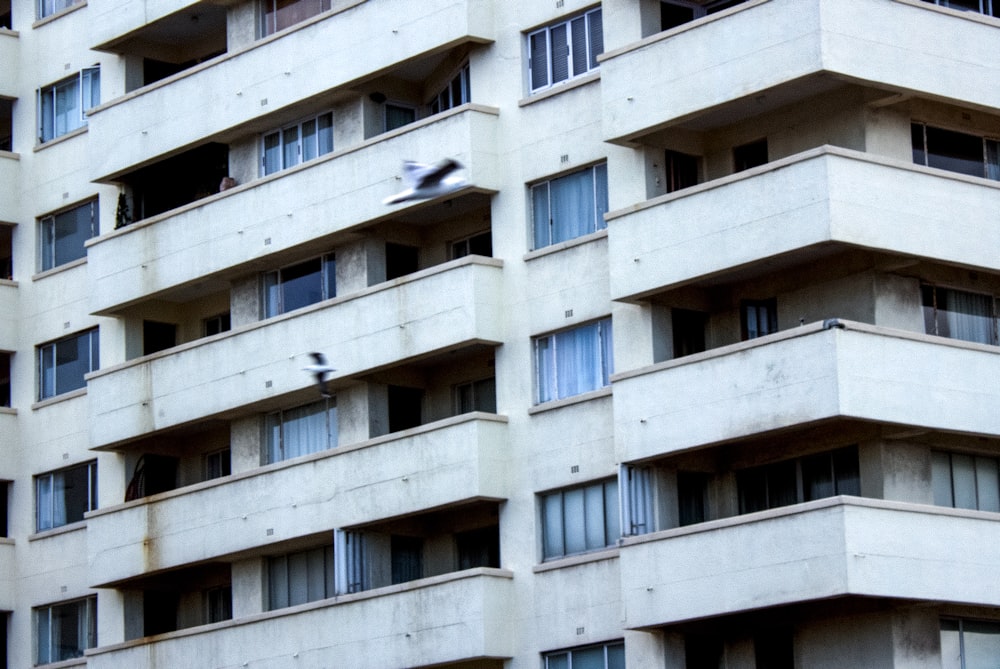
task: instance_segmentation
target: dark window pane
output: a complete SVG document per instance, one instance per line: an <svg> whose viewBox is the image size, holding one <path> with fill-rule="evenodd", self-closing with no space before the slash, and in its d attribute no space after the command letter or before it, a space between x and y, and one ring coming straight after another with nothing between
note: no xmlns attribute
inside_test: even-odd
<svg viewBox="0 0 1000 669"><path fill-rule="evenodd" d="M927 149L928 166L974 176L984 176L984 147L982 138L974 135L931 127L926 127Z"/></svg>

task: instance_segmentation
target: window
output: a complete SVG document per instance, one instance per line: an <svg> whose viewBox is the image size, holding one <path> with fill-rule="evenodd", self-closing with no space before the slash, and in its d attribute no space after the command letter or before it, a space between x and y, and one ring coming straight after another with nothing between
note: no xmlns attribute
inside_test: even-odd
<svg viewBox="0 0 1000 669"><path fill-rule="evenodd" d="M334 254L330 254L320 258L316 258L264 274L264 311L265 319L319 302L336 296L336 270Z"/></svg>
<svg viewBox="0 0 1000 669"><path fill-rule="evenodd" d="M205 622L208 624L232 619L232 589L231 585L225 585L207 589L203 593L205 613Z"/></svg>
<svg viewBox="0 0 1000 669"><path fill-rule="evenodd" d="M13 151L13 100L9 98L0 97L0 151ZM3 27L3 17L0 15L0 27ZM0 1L0 7L4 3ZM1 15L3 10L0 10Z"/></svg>
<svg viewBox="0 0 1000 669"><path fill-rule="evenodd" d="M335 400L329 399L295 408L272 413L265 416L265 433L267 462L276 462L333 448L337 445L337 416Z"/></svg>
<svg viewBox="0 0 1000 669"><path fill-rule="evenodd" d="M319 600L334 596L334 557L333 546L329 545L270 558L268 562L268 609L273 610Z"/></svg>
<svg viewBox="0 0 1000 669"><path fill-rule="evenodd" d="M531 186L532 216L534 231L534 248L540 248L587 234L606 227L603 215L608 211L607 165L602 163L567 175Z"/></svg>
<svg viewBox="0 0 1000 669"><path fill-rule="evenodd" d="M941 619L941 655L942 669L985 669L996 666L996 660L1000 655L1000 623L993 621L984 621L961 619Z"/></svg>
<svg viewBox="0 0 1000 669"><path fill-rule="evenodd" d="M737 483L739 494L740 513L748 513L839 495L860 495L860 480L857 447L851 446L832 451L747 469L737 473Z"/></svg>
<svg viewBox="0 0 1000 669"><path fill-rule="evenodd" d="M397 584L404 583L423 578L423 558L424 540L419 537L392 535L390 539L391 584Z"/></svg>
<svg viewBox="0 0 1000 669"><path fill-rule="evenodd" d="M174 347L176 344L177 325L173 323L143 320L143 355L148 355Z"/></svg>
<svg viewBox="0 0 1000 669"><path fill-rule="evenodd" d="M328 112L313 118L287 126L264 135L262 152L262 173L267 175L289 168L333 151L333 135L332 112Z"/></svg>
<svg viewBox="0 0 1000 669"><path fill-rule="evenodd" d="M528 34L528 63L530 92L534 93L595 70L598 66L597 58L603 51L602 11L598 8L568 20L550 25Z"/></svg>
<svg viewBox="0 0 1000 669"><path fill-rule="evenodd" d="M12 407L11 379L11 353L0 351L0 407Z"/></svg>
<svg viewBox="0 0 1000 669"><path fill-rule="evenodd" d="M613 369L612 358L612 340L611 319L602 320L534 339L535 354L537 403L545 402L573 396L607 386Z"/></svg>
<svg viewBox="0 0 1000 669"><path fill-rule="evenodd" d="M699 182L699 157L674 151L666 150L665 157L666 192L671 193L695 185Z"/></svg>
<svg viewBox="0 0 1000 669"><path fill-rule="evenodd" d="M948 289L932 286L922 286L922 303L926 333L946 337L967 341L994 345L998 344L998 335L996 302L994 296Z"/></svg>
<svg viewBox="0 0 1000 669"><path fill-rule="evenodd" d="M34 609L37 655L36 664L45 664L83 657L85 650L96 646L97 638L97 599L95 595L83 599Z"/></svg>
<svg viewBox="0 0 1000 669"><path fill-rule="evenodd" d="M625 669L625 663L624 642L618 641L575 649L545 653L544 658L544 669Z"/></svg>
<svg viewBox="0 0 1000 669"><path fill-rule="evenodd" d="M0 537L9 537L9 492L11 481L0 481ZM4 622L0 619L0 623Z"/></svg>
<svg viewBox="0 0 1000 669"><path fill-rule="evenodd" d="M97 463L96 461L40 475L35 477L36 497L36 531L42 531L62 526L83 520L85 513L97 508Z"/></svg>
<svg viewBox="0 0 1000 669"><path fill-rule="evenodd" d="M412 106L398 103L385 103L384 108L384 131L387 132L407 125L416 121L416 108Z"/></svg>
<svg viewBox="0 0 1000 669"><path fill-rule="evenodd" d="M431 103L431 113L436 114L469 102L471 98L470 79L470 69L467 62L442 91L435 96Z"/></svg>
<svg viewBox="0 0 1000 669"><path fill-rule="evenodd" d="M44 271L54 268L86 256L85 241L99 233L99 210L97 199L91 201L40 219L40 255L39 270Z"/></svg>
<svg viewBox="0 0 1000 669"><path fill-rule="evenodd" d="M210 336L231 330L231 323L230 312L217 315L207 318L203 321L203 328L204 336Z"/></svg>
<svg viewBox="0 0 1000 669"><path fill-rule="evenodd" d="M700 472L677 471L677 485L679 520L679 527L703 522L708 519L707 515L708 499L708 475Z"/></svg>
<svg viewBox="0 0 1000 669"><path fill-rule="evenodd" d="M100 103L100 69L98 65L84 70L74 76L39 90L39 143L47 142L86 125L86 111Z"/></svg>
<svg viewBox="0 0 1000 669"><path fill-rule="evenodd" d="M961 11L968 11L981 13L989 16L1000 17L1000 0L923 0L926 2L940 6L947 7Z"/></svg>
<svg viewBox="0 0 1000 669"><path fill-rule="evenodd" d="M541 495L542 510L543 559L552 559L599 549L613 545L621 535L620 528L617 480L609 480Z"/></svg>
<svg viewBox="0 0 1000 669"><path fill-rule="evenodd" d="M85 375L99 368L99 347L98 328L77 334L39 347L39 400L55 396L85 387Z"/></svg>
<svg viewBox="0 0 1000 669"><path fill-rule="evenodd" d="M77 4L84 0L38 0L38 8L37 6L38 18L40 19Z"/></svg>
<svg viewBox="0 0 1000 669"><path fill-rule="evenodd" d="M917 164L978 177L1000 180L1000 141L971 134L938 128L921 123L912 123L911 130L913 161Z"/></svg>
<svg viewBox="0 0 1000 669"><path fill-rule="evenodd" d="M499 568L500 562L499 529L498 524L488 527L456 533L454 536L458 558L458 570L464 570L479 567L492 567Z"/></svg>
<svg viewBox="0 0 1000 669"><path fill-rule="evenodd" d="M11 10L12 0L0 0L0 28L12 29L12 17ZM6 655L5 653L0 656L0 660L5 661ZM0 661L0 668L5 669L5 664ZM2 627L3 619L0 617L0 627ZM6 644L4 643L2 647L5 648Z"/></svg>
<svg viewBox="0 0 1000 669"><path fill-rule="evenodd" d="M0 222L0 279L13 280L13 226L5 225Z"/></svg>
<svg viewBox="0 0 1000 669"><path fill-rule="evenodd" d="M231 450L226 448L205 455L204 462L205 480L210 480L230 475L231 473Z"/></svg>
<svg viewBox="0 0 1000 669"><path fill-rule="evenodd" d="M456 414L462 414L474 411L480 411L490 413L496 413L496 401L495 378L491 378L460 384L454 387L455 408Z"/></svg>
<svg viewBox="0 0 1000 669"><path fill-rule="evenodd" d="M772 298L765 300L744 300L741 304L741 331L743 341L775 333L778 329L776 300Z"/></svg>
<svg viewBox="0 0 1000 669"><path fill-rule="evenodd" d="M492 257L492 236L490 231L485 231L463 239L457 240L451 243L451 248L450 255L452 259L460 258L469 255L479 255L488 257Z"/></svg>
<svg viewBox="0 0 1000 669"><path fill-rule="evenodd" d="M734 168L734 172L739 172L768 163L768 150L766 137L740 146L733 147Z"/></svg>
<svg viewBox="0 0 1000 669"><path fill-rule="evenodd" d="M674 359L685 356L706 351L706 332L708 320L708 315L702 312L676 308L671 310L672 334Z"/></svg>
<svg viewBox="0 0 1000 669"><path fill-rule="evenodd" d="M266 36L296 24L330 9L330 0L263 0L261 10L262 18L261 35Z"/></svg>
<svg viewBox="0 0 1000 669"><path fill-rule="evenodd" d="M993 457L934 451L932 455L932 485L935 504L948 507L1000 512L1000 467L998 458Z"/></svg>

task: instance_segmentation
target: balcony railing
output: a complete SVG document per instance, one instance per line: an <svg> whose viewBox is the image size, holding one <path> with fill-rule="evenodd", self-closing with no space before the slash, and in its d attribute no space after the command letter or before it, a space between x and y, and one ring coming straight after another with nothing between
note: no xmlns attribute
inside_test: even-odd
<svg viewBox="0 0 1000 669"><path fill-rule="evenodd" d="M146 573L230 555L258 547L266 535L268 542L291 539L474 499L505 499L509 494L504 488L507 448L506 418L475 412L353 445L345 445L312 455L99 510L88 516L89 579L96 584L116 583Z"/></svg>
<svg viewBox="0 0 1000 669"><path fill-rule="evenodd" d="M651 627L781 605L846 596L876 597L1000 606L1000 589L996 585L995 569L1000 560L1000 514L957 510L851 497L832 498L626 539L619 553L626 628Z"/></svg>
<svg viewBox="0 0 1000 669"><path fill-rule="evenodd" d="M358 82L423 55L442 51L462 42L488 42L492 40L492 13L484 0L427 0L418 4L370 0L351 9L308 24L295 32L295 39L284 39L280 33L176 75L106 103L89 112L92 145L101 147L91 174L100 180L111 179L146 161L229 131L270 112L280 110L301 101Z"/></svg>
<svg viewBox="0 0 1000 669"><path fill-rule="evenodd" d="M600 64L605 138L622 143L710 110L753 97L756 105L787 104L845 80L870 82L879 88L907 92L919 91L937 98L963 100L967 104L989 108L1000 108L1000 87L993 85L1000 75L1000 66L992 55L1000 48L1000 28L985 21L945 15L919 2L868 0L853 2L826 2L822 0L757 0L604 54ZM934 35L934 40L921 40L921 49L913 49L914 35ZM636 73L642 73L642 86L635 86Z"/></svg>
<svg viewBox="0 0 1000 669"><path fill-rule="evenodd" d="M266 257L318 237L354 229L400 212L382 205L382 198L399 191L400 156L453 156L464 165L469 183L488 189L497 187L496 109L468 105L408 127L406 131L394 133L275 174L90 240L89 246L91 311L102 313L155 294L202 281L206 275L223 276L247 272L249 266L259 267Z"/></svg>
<svg viewBox="0 0 1000 669"><path fill-rule="evenodd" d="M266 666L276 669L333 665L361 669L424 666L487 658L510 658L514 652L514 635L507 632L518 611L514 609L512 572L500 569L478 568L256 615L250 617L99 648L87 652L87 666L93 669L155 666L200 667L209 653L215 666L241 666L247 657L266 658Z"/></svg>
<svg viewBox="0 0 1000 669"><path fill-rule="evenodd" d="M636 461L683 450L811 424L827 419L844 418L978 435L1000 436L1000 415L994 409L1000 402L1000 389L983 381L1000 375L1000 347L962 342L846 321L802 326L777 334L665 362L613 376L615 433L622 461Z"/></svg>
<svg viewBox="0 0 1000 669"><path fill-rule="evenodd" d="M324 351L338 369L333 379L368 373L422 356L480 343L500 344L503 337L503 308L496 298L500 291L502 261L470 256L344 296L96 372L88 376L88 387L92 446L102 446L227 412L312 385L311 376L302 370L309 351Z"/></svg>
<svg viewBox="0 0 1000 669"><path fill-rule="evenodd" d="M806 263L817 246L831 244L936 260L995 271L1000 269L1000 258L993 250L1000 247L1000 225L991 225L1000 210L1000 183L887 160L859 152L831 147L821 147L747 171L640 203L633 208L610 213L608 225L612 299L631 300L710 277L717 282L727 271L744 273L760 264L762 272L774 272L775 262Z"/></svg>

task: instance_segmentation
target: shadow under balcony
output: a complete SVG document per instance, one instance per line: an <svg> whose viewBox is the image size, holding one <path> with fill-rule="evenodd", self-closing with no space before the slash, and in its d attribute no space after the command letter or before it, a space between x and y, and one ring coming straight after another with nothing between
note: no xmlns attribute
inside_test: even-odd
<svg viewBox="0 0 1000 669"><path fill-rule="evenodd" d="M864 82L870 87L903 94L916 92L985 109L1000 108L1000 90L993 84L1000 73L993 54L1000 45L1000 27L977 14L947 15L922 2L867 0L849 3L820 0L755 0L655 35L603 55L600 59L604 138L617 143L630 143L641 137L674 125L696 129L716 126L790 104L847 82ZM642 73L642 86L636 87L636 72ZM934 35L934 40L916 39L921 35Z"/></svg>
<svg viewBox="0 0 1000 669"><path fill-rule="evenodd" d="M476 105L464 105L362 143L170 210L88 241L91 312L107 315L152 298L184 303L195 297L229 289L230 282L275 264L305 247L331 246L357 240L364 230L383 224L401 224L419 230L487 209L489 196L498 187L496 134L497 110ZM449 155L463 164L470 187L444 197L389 207L382 204L382 199L401 190L399 156ZM157 200L176 198L171 180L143 178L146 189L167 189Z"/></svg>
<svg viewBox="0 0 1000 669"><path fill-rule="evenodd" d="M1000 374L1000 347L962 342L848 321L834 319L699 353L612 376L613 404L619 462L637 462L698 447L805 427L837 418L974 435L1000 435L1000 417L993 409L1000 400L1000 392L982 380Z"/></svg>
<svg viewBox="0 0 1000 669"><path fill-rule="evenodd" d="M901 599L1000 606L1000 592L992 570L1000 558L1000 515L842 496L623 539L619 557L627 628L646 628L802 602L848 597Z"/></svg>
<svg viewBox="0 0 1000 669"><path fill-rule="evenodd" d="M208 651L219 666L239 665L248 657L267 657L267 667L278 669L323 665L335 656L339 665L360 669L376 669L389 666L435 666L467 660L482 660L511 657L515 650L509 626L516 615L511 571L482 567L309 603L161 636L102 647L87 652L87 665L96 669L109 669L125 666L201 666ZM328 632L303 634L303 630L324 630Z"/></svg>
<svg viewBox="0 0 1000 669"><path fill-rule="evenodd" d="M880 158L852 150L825 146L743 172L649 200L608 215L609 260L612 299L633 301L687 285L710 286L764 276L859 250L881 255L892 264L928 258L964 267L995 271L1000 269L1000 259L991 249L1000 248L1000 226L991 224L1000 208L1000 183Z"/></svg>
<svg viewBox="0 0 1000 669"><path fill-rule="evenodd" d="M280 32L180 73L88 110L90 142L102 148L100 160L93 169L94 179L106 182L176 151L180 147L191 147L206 140L225 141L222 137L267 115L294 107L299 102L337 90L347 94L349 88L374 78L388 69L401 66L416 59L445 52L462 43L487 43L492 41L492 16L475 0L431 0L415 5L366 1L344 11L320 15L295 29L295 39L284 39ZM303 45L324 45L305 49ZM252 82L245 76L252 71Z"/></svg>

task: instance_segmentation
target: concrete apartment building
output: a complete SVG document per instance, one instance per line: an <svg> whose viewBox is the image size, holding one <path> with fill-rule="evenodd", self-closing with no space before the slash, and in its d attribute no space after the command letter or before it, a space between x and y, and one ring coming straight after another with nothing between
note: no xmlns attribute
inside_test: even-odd
<svg viewBox="0 0 1000 669"><path fill-rule="evenodd" d="M254 0L0 0L0 667L176 668L727 669L983 669L1000 657L1000 346L1000 0ZM403 189L401 161L458 160L468 184L445 196L386 207L381 200ZM325 398L305 370L317 350L335 367Z"/></svg>

